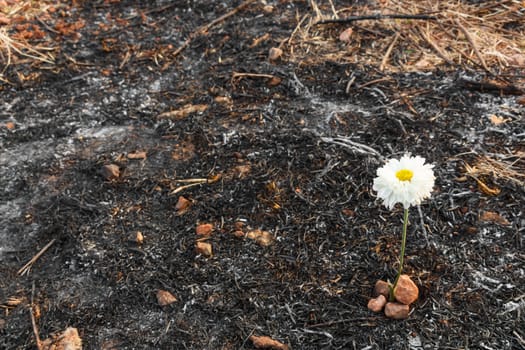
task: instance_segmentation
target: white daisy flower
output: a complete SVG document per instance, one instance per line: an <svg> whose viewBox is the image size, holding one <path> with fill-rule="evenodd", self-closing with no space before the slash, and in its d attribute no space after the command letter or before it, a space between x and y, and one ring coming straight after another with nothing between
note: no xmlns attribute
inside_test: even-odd
<svg viewBox="0 0 525 350"><path fill-rule="evenodd" d="M399 160L395 159L391 159L382 167L377 170L377 177L374 179L373 188L384 202L385 206L392 210L396 203L401 203L406 210L413 205L420 204L422 200L430 196L434 183L435 179L431 164L425 164L425 159L419 156L413 157L406 155Z"/></svg>

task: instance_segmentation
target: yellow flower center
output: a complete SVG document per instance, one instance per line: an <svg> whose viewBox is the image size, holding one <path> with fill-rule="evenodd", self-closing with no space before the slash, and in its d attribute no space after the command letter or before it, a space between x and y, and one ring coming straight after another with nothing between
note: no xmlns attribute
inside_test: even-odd
<svg viewBox="0 0 525 350"><path fill-rule="evenodd" d="M402 169L396 172L396 177L401 181L409 181L411 180L413 176L413 172L410 170L406 169Z"/></svg>

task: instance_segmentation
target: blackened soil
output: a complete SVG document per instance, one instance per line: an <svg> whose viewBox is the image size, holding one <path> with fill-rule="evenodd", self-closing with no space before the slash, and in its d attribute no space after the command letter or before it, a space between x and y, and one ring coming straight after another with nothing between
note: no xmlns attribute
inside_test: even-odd
<svg viewBox="0 0 525 350"><path fill-rule="evenodd" d="M488 188L501 190L496 196L465 173L465 164L473 166L483 155L512 165L524 171L524 109L510 97L465 90L456 83L463 72L388 74L366 65L355 66L324 61L312 66L282 58L270 63L267 52L290 36L302 14L312 11L306 1L269 1L273 12L256 1L198 36L192 32L235 8L240 2L180 1L88 1L58 11L46 22L52 30L57 20L86 23L72 34L47 31L58 47L55 64L21 64L8 67L0 96L2 123L13 122L15 128L0 128L0 224L0 304L0 348L31 349L36 347L28 306L39 306L38 329L41 339L70 326L78 329L86 349L254 349L250 335L266 335L294 349L516 349L525 347L525 257L523 248L525 194L523 183L494 173L478 177ZM387 211L371 190L371 183L383 158L398 157L406 152L422 156L435 165L436 185L432 198L411 211L405 270L421 288L408 320L396 321L370 312L366 306L377 279L393 279L397 267L402 211ZM196 252L196 225L210 223L215 228L209 240L214 254L208 257ZM270 233L275 240L266 247L245 235L256 228ZM53 245L22 276L16 272L52 239ZM178 300L169 306L158 306L157 290L170 291ZM104 178L100 169L107 164L118 164L121 174L115 179ZM186 210L176 210L180 195L191 202ZM171 54L191 36L194 40L175 57ZM488 118L495 113L507 121L496 125ZM142 245L135 241L138 230L145 236ZM359 89L362 84L385 77L382 81ZM206 179L190 187L192 179Z"/></svg>

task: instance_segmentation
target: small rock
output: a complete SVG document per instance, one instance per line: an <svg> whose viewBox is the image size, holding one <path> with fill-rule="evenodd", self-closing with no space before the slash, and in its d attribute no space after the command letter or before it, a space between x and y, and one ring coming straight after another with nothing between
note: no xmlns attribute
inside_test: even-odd
<svg viewBox="0 0 525 350"><path fill-rule="evenodd" d="M137 231L136 234L135 240L138 245L142 245L144 240L144 237L141 231Z"/></svg>
<svg viewBox="0 0 525 350"><path fill-rule="evenodd" d="M269 59L272 61L276 60L282 56L283 52L283 50L279 48L275 47L272 47L269 51Z"/></svg>
<svg viewBox="0 0 525 350"><path fill-rule="evenodd" d="M186 211L189 207L191 203L188 199L182 196L179 196L178 200L175 206L176 211L180 214Z"/></svg>
<svg viewBox="0 0 525 350"><path fill-rule="evenodd" d="M409 310L409 305L397 303L398 302L390 302L386 303L384 311L386 316L390 318L397 319L404 319L408 318Z"/></svg>
<svg viewBox="0 0 525 350"><path fill-rule="evenodd" d="M213 230L213 225L208 223L204 224L201 224L196 227L196 234L200 236L210 236Z"/></svg>
<svg viewBox="0 0 525 350"><path fill-rule="evenodd" d="M236 221L234 224L235 229L240 231L244 230L243 229L246 225L247 224L243 221Z"/></svg>
<svg viewBox="0 0 525 350"><path fill-rule="evenodd" d="M274 238L270 232L257 229L256 230L252 230L246 233L247 238L255 240L259 245L264 246L268 246L273 243Z"/></svg>
<svg viewBox="0 0 525 350"><path fill-rule="evenodd" d="M282 343L267 336L258 336L252 335L249 339L251 340L255 348L260 349L284 350L288 350L289 348L287 345Z"/></svg>
<svg viewBox="0 0 525 350"><path fill-rule="evenodd" d="M270 14L274 12L275 8L273 6L269 5L265 5L263 8L263 12L267 14Z"/></svg>
<svg viewBox="0 0 525 350"><path fill-rule="evenodd" d="M516 99L516 103L520 104L521 105L525 105L525 95L521 96Z"/></svg>
<svg viewBox="0 0 525 350"><path fill-rule="evenodd" d="M390 293L390 284L387 282L382 280L378 280L375 285L374 290L374 295L377 296L382 295L388 298Z"/></svg>
<svg viewBox="0 0 525 350"><path fill-rule="evenodd" d="M82 350L82 341L78 333L77 329L72 327L68 327L61 333L53 335L52 337L42 341L41 346L39 346L39 349L46 350Z"/></svg>
<svg viewBox="0 0 525 350"><path fill-rule="evenodd" d="M169 305L177 301L177 299L174 295L167 291L163 290L158 290L156 295L158 303L160 306L164 306Z"/></svg>
<svg viewBox="0 0 525 350"><path fill-rule="evenodd" d="M394 298L399 302L403 304L408 305L412 304L413 302L417 300L419 292L418 288L414 282L410 278L408 275L401 275L394 290Z"/></svg>
<svg viewBox="0 0 525 350"><path fill-rule="evenodd" d="M242 231L238 230L234 231L232 233L235 237L239 238L243 238L245 235L246 234Z"/></svg>
<svg viewBox="0 0 525 350"><path fill-rule="evenodd" d="M378 297L370 299L368 303L368 309L374 312L380 312L383 308L387 302L387 300L385 296L381 294Z"/></svg>
<svg viewBox="0 0 525 350"><path fill-rule="evenodd" d="M352 27L348 28L342 32L340 33L339 40L343 42L349 42L351 38L353 31Z"/></svg>
<svg viewBox="0 0 525 350"><path fill-rule="evenodd" d="M212 246L210 243L204 242L196 242L196 250L197 254L200 254L207 257L211 257L213 254L212 250Z"/></svg>
<svg viewBox="0 0 525 350"><path fill-rule="evenodd" d="M101 169L101 174L105 179L109 181L114 180L120 177L120 169L118 165L112 164L108 164L110 165L104 165Z"/></svg>

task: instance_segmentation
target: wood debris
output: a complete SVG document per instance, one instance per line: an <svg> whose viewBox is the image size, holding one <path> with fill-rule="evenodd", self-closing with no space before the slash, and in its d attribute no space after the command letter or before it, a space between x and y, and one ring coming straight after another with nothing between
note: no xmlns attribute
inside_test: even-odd
<svg viewBox="0 0 525 350"><path fill-rule="evenodd" d="M208 109L208 105L204 104L198 104L196 105L192 104L188 104L183 106L183 107L179 109L166 112L160 114L156 117L161 119L164 118L172 119L176 119L176 120L185 118L189 115L192 114L206 111Z"/></svg>

